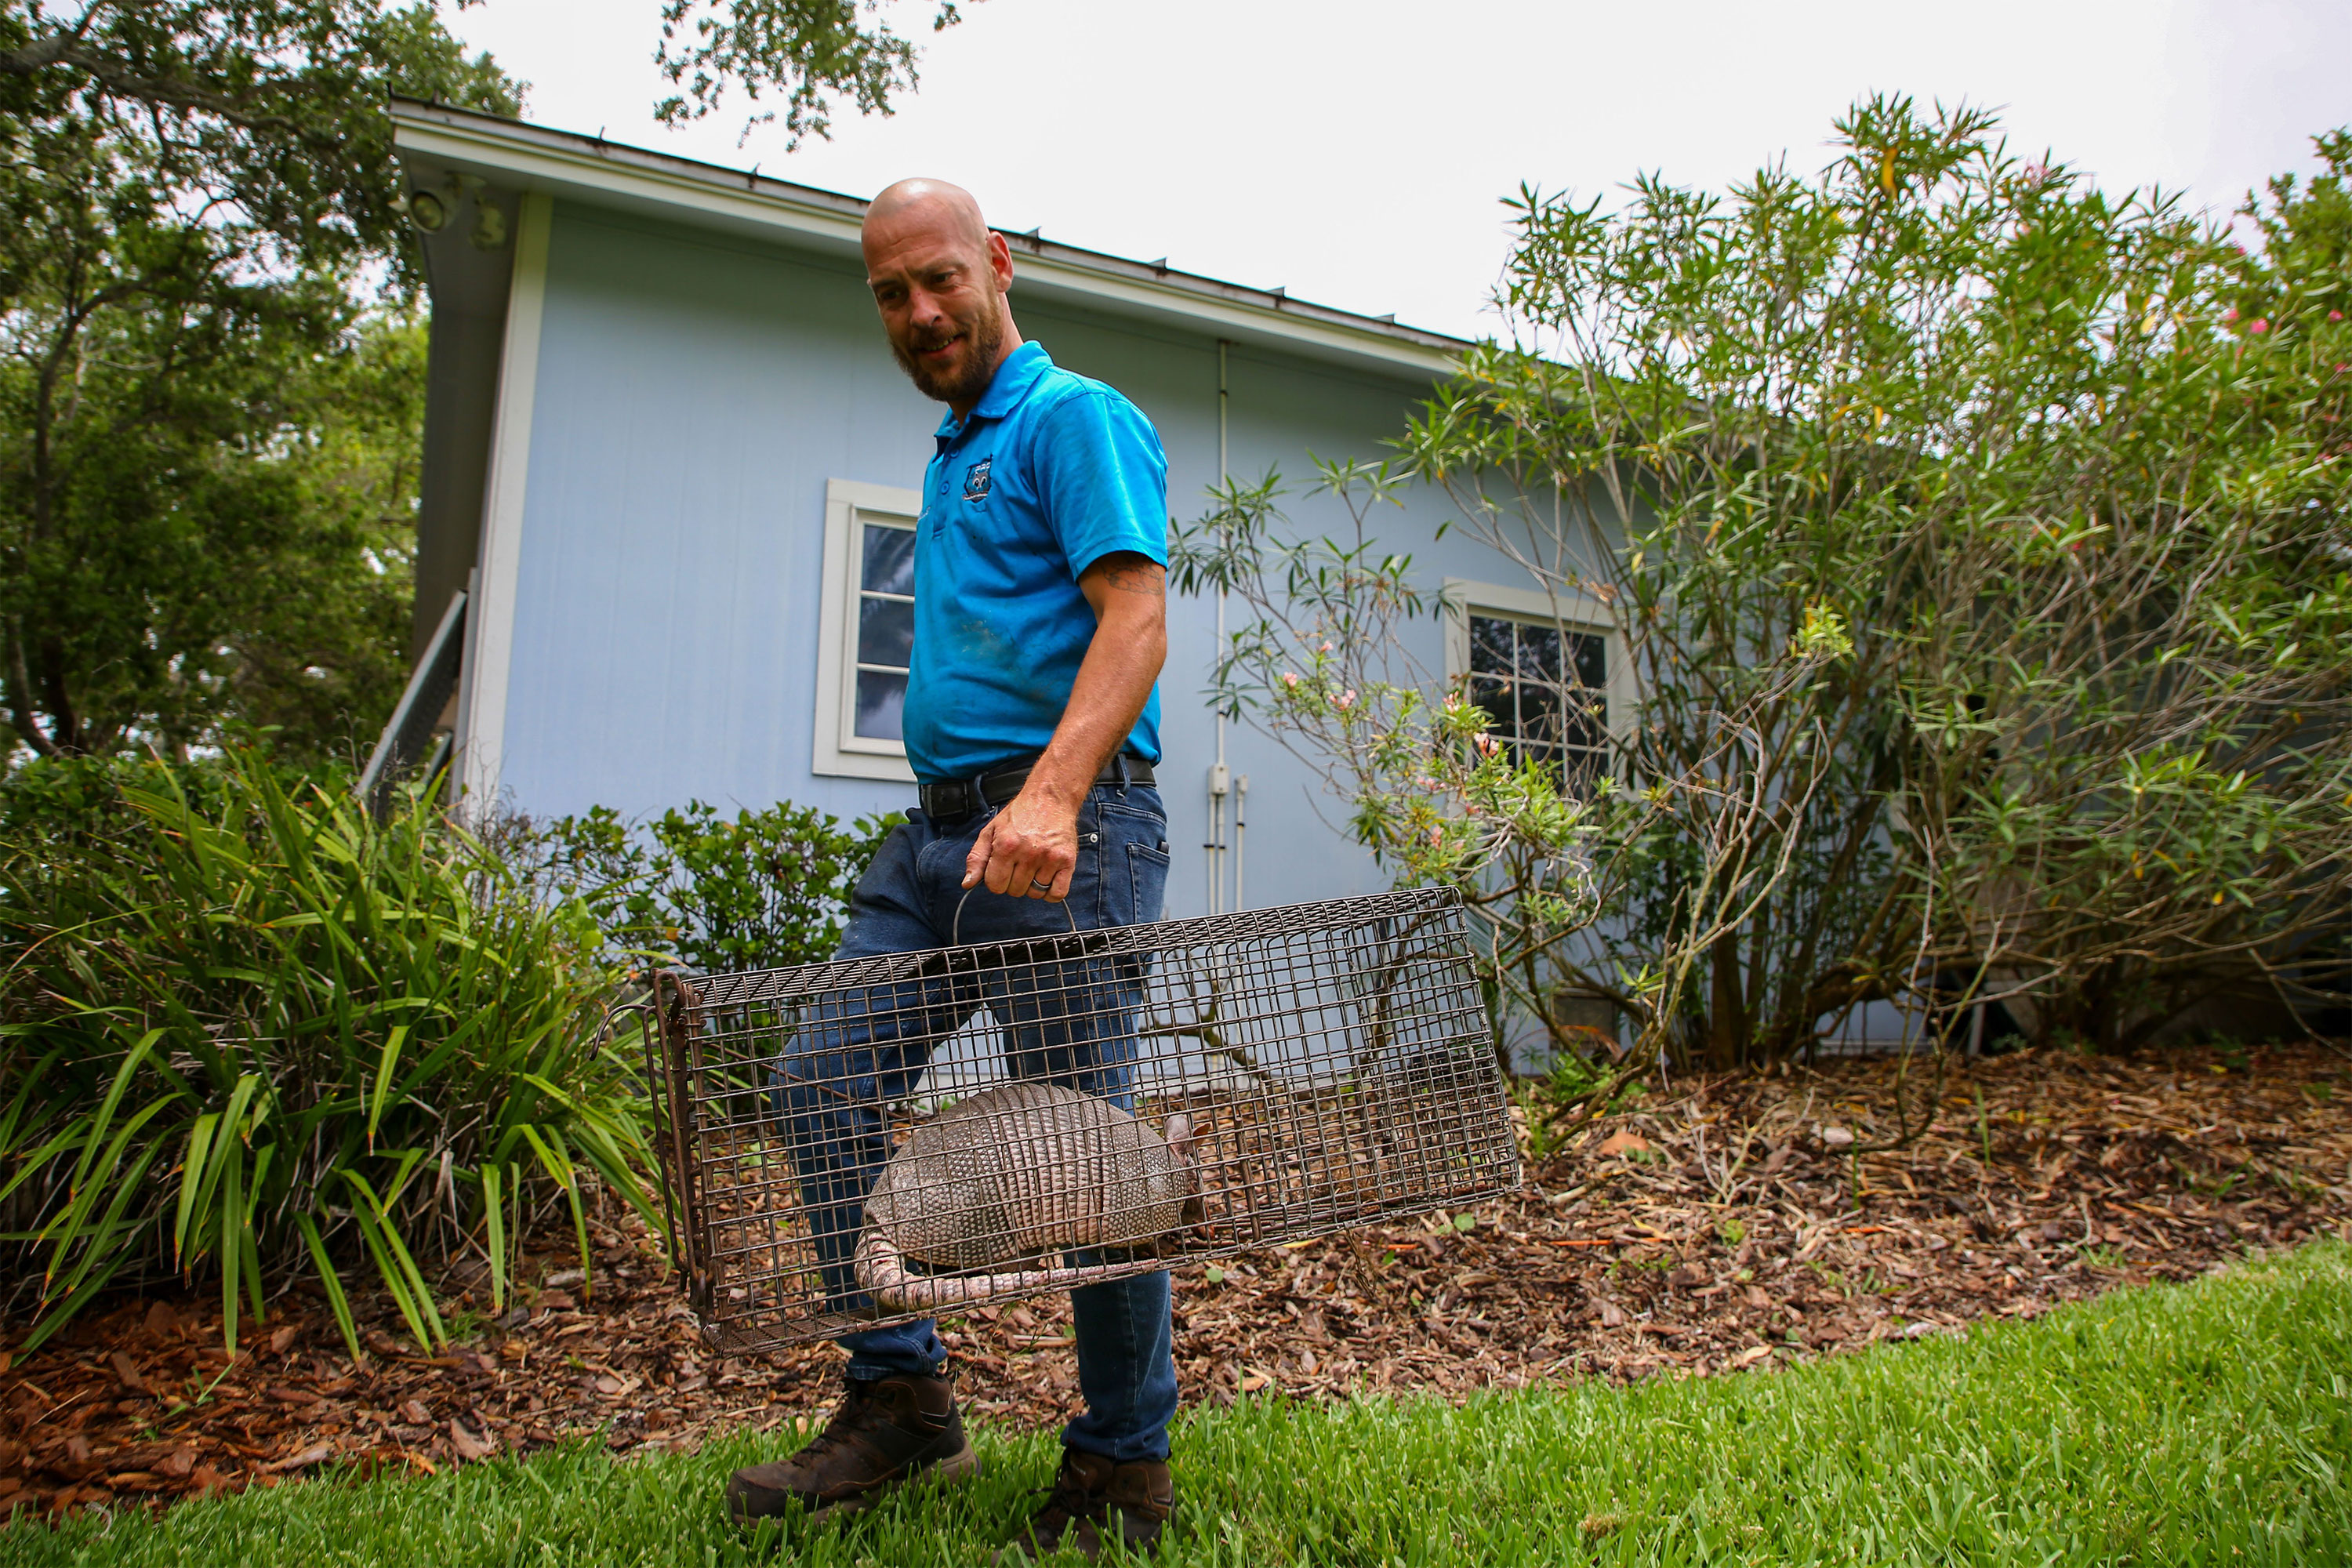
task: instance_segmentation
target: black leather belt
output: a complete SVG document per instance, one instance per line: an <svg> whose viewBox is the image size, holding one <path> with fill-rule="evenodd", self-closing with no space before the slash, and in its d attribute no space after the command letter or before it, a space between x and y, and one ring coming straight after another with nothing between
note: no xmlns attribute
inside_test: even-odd
<svg viewBox="0 0 2352 1568"><path fill-rule="evenodd" d="M955 822L986 807L1001 806L1014 798L1026 782L1037 759L1031 759L982 774L978 780L919 784L919 805L926 816L935 823ZM1157 783L1151 765L1137 757L1123 754L1117 757L1093 780L1096 786L1139 785L1151 787Z"/></svg>

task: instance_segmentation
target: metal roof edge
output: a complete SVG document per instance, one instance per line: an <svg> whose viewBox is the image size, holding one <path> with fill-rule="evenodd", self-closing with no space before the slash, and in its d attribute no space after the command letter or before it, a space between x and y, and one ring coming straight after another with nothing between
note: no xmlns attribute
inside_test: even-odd
<svg viewBox="0 0 2352 1568"><path fill-rule="evenodd" d="M621 208L660 213L711 226L763 233L835 254L855 254L865 199L605 140L450 107L396 98L390 104L398 152L510 184ZM1080 297L1118 313L1181 318L1232 340L1287 347L1324 358L1374 362L1391 371L1445 376L1470 344L1463 340L1229 282L1007 231L1024 281L1046 292Z"/></svg>

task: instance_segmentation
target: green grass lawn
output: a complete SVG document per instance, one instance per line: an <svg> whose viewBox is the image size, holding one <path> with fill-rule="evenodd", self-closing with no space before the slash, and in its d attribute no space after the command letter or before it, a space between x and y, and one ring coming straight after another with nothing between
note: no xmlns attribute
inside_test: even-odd
<svg viewBox="0 0 2352 1568"><path fill-rule="evenodd" d="M1267 1400L1187 1415L1174 1444L1188 1531L1162 1558L1171 1563L2117 1563L2317 1564L2352 1562L2352 1249L2329 1242L2189 1286L2126 1292L2040 1320L1873 1351L1774 1373L1489 1397L1459 1408L1415 1398L1313 1409ZM612 1461L597 1449L488 1464L436 1479L312 1482L182 1505L161 1518L0 1530L0 1563L408 1565L790 1563L895 1565L984 1563L1049 1478L1052 1440L982 1438L989 1468L980 1481L945 1495L905 1495L856 1521L744 1539L721 1520L717 1490L730 1468L768 1454L758 1439L716 1440L698 1454Z"/></svg>

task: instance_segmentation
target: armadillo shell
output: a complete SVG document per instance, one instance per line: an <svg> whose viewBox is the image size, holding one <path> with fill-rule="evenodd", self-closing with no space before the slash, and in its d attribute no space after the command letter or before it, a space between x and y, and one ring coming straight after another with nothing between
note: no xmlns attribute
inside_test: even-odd
<svg viewBox="0 0 2352 1568"><path fill-rule="evenodd" d="M975 1094L915 1129L885 1169L866 1202L866 1216L908 1258L936 1268L970 1269L1072 1247L1134 1245L1178 1227L1192 1187L1190 1171L1158 1133L1132 1116L1100 1100L1059 1086L1016 1082Z"/></svg>

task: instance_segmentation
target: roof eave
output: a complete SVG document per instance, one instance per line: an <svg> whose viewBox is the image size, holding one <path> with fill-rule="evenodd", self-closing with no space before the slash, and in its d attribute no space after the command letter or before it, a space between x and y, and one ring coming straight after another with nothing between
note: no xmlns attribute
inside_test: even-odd
<svg viewBox="0 0 2352 1568"><path fill-rule="evenodd" d="M634 211L843 256L856 255L865 200L590 137L441 106L395 99L391 107L401 155L510 188L541 191L586 205ZM1410 374L1436 377L1452 374L1467 344L1460 340L1226 282L1018 234L1006 235L1016 248L1024 289L1065 297L1119 315L1170 319L1218 337Z"/></svg>

